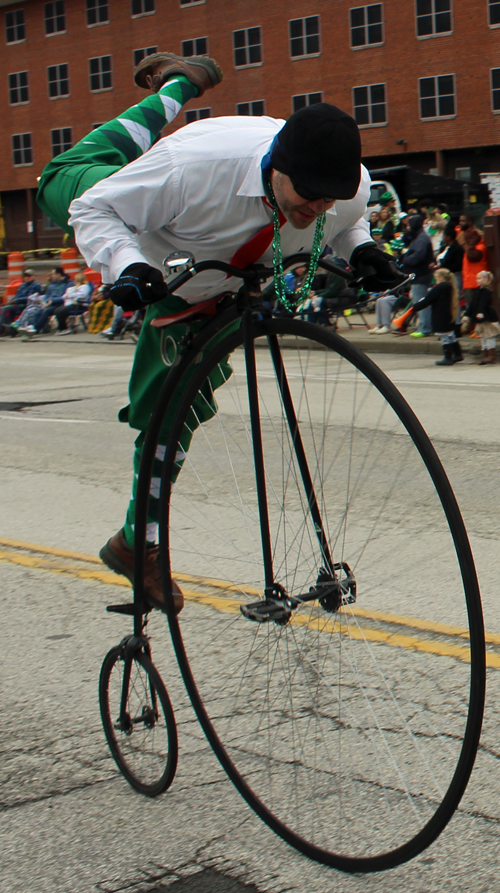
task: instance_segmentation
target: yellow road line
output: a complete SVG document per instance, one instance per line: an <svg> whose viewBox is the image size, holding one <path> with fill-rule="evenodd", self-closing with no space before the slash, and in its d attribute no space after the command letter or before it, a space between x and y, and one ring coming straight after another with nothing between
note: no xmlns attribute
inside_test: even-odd
<svg viewBox="0 0 500 893"><path fill-rule="evenodd" d="M28 543L15 540L8 538L0 537L0 545L6 546L18 549L22 549L33 552L52 555L59 557L68 558L94 563L101 565L101 560L96 556L84 554L77 552L54 548L37 544Z"/></svg>
<svg viewBox="0 0 500 893"><path fill-rule="evenodd" d="M353 639L386 644L390 646L455 658L467 662L471 661L469 648L451 643L404 634L396 633L352 623L347 623L349 616L397 625L426 632L439 633L451 638L468 638L468 630L460 627L382 612L366 610L357 606L348 606L333 620L325 620L321 617L313 618L294 613L293 624L306 625L319 631L346 635ZM93 580L109 585L132 587L127 579L103 568L99 558L80 553L0 537L0 544L11 548L7 550L0 550L0 561L49 572L68 575L87 580ZM183 592L186 599L211 607L218 611L238 614L241 600L233 599L183 587ZM182 583L189 582L204 587L239 593L241 597L261 594L260 590L245 586L245 594L240 587L219 580L186 574L175 574L175 579ZM50 558L38 557L42 555L101 565L101 569L89 569L68 563L58 562ZM487 667L500 668L500 655L487 651ZM486 633L487 644L500 644L500 634ZM14 551L19 549L39 554L34 556Z"/></svg>

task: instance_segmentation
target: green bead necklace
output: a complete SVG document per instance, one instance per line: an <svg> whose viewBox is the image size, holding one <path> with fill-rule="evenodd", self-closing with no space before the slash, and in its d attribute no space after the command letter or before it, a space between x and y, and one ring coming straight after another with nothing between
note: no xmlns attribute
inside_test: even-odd
<svg viewBox="0 0 500 893"><path fill-rule="evenodd" d="M273 257L274 283L275 291L279 301L289 312L293 312L296 308L308 298L322 250L322 242L326 215L324 211L317 219L308 271L304 282L300 289L296 292L291 291L285 281L284 275L279 216L277 203L269 180L267 184L273 215L273 238L272 243ZM294 295L294 300L290 300L290 295Z"/></svg>

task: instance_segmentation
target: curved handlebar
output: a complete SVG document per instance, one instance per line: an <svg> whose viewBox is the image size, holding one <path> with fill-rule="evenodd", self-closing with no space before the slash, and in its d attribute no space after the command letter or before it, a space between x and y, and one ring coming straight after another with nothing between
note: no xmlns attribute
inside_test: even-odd
<svg viewBox="0 0 500 893"><path fill-rule="evenodd" d="M243 279L264 281L274 275L274 268L256 264L244 269L240 269L222 261L216 260L208 260L193 263L169 283L169 292L173 292L199 273L210 270L216 270L225 273L229 276ZM353 272L337 265L327 257L318 259L318 267L335 274L343 278L354 287L361 288L363 283L363 278L356 280ZM308 265L310 260L310 254L304 253L299 253L287 257L283 261L284 269L303 264ZM395 287L393 291L398 291L403 288L415 278L411 273L408 278ZM373 275L371 268L365 275Z"/></svg>

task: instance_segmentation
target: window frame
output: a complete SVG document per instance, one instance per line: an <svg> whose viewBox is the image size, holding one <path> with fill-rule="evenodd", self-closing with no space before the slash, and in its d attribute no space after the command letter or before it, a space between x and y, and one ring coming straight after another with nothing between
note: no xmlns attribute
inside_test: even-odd
<svg viewBox="0 0 500 893"><path fill-rule="evenodd" d="M69 63L59 63L55 65L50 65L46 67L47 75L48 99L51 101L69 97L71 95L71 91L69 71ZM61 81L67 81L68 87L68 93L63 93L59 92L55 95L50 96L50 87L51 83L55 83L59 85ZM50 81L49 72L52 69L57 69L58 73L58 78L54 81ZM60 69L62 66L66 66L66 77L61 78L60 73Z"/></svg>
<svg viewBox="0 0 500 893"><path fill-rule="evenodd" d="M65 4L64 0L47 0L49 1L44 3L44 21L45 37L50 38L67 32L66 24L66 13ZM63 9L64 24L64 28L60 30L48 32L47 29L48 16L47 15L47 6L55 6L58 2L62 3ZM49 18L56 20L59 16L54 15Z"/></svg>
<svg viewBox="0 0 500 893"><path fill-rule="evenodd" d="M184 0L184 2L181 1L183 0L179 0L179 4L181 9L189 8L193 6L201 5L207 2L205 1L207 0Z"/></svg>
<svg viewBox="0 0 500 893"><path fill-rule="evenodd" d="M86 20L86 28L92 28L99 27L110 23L110 17L109 0L103 0L106 6L107 12L107 19L103 21L97 21L93 23L89 23L88 18L88 14L90 11L88 4L93 0L86 0L85 6ZM96 4L99 4L99 0L95 0ZM100 7L96 6L96 10Z"/></svg>
<svg viewBox="0 0 500 893"><path fill-rule="evenodd" d="M264 61L263 56L263 31L262 26L252 26L248 28L237 29L232 31L233 39L233 62L235 70L242 70L262 66ZM245 49L246 54L252 46L260 46L260 61L256 62L247 62L241 65L236 64L235 54L237 50ZM260 35L260 40L258 44L250 44L247 42L243 48L235 46L235 35L244 32L248 36L248 32L249 32L258 28Z"/></svg>
<svg viewBox="0 0 500 893"><path fill-rule="evenodd" d="M496 29L500 28L500 20L496 23L491 23L491 12L493 5L498 6L500 14L500 4L499 0L486 0L487 4L487 8L488 26L491 29Z"/></svg>
<svg viewBox="0 0 500 893"><path fill-rule="evenodd" d="M291 99L292 113L293 113L311 105L317 104L317 102L324 102L324 96L323 91L315 91L310 93L304 94L296 94L292 95ZM304 105L301 105L297 108L295 108L294 100L303 97L307 100ZM309 99L313 96L319 96L321 97L318 101L310 102Z"/></svg>
<svg viewBox="0 0 500 893"><path fill-rule="evenodd" d="M238 116L249 117L257 117L262 116L266 114L265 107L266 109L266 105L265 98L261 100L256 100L245 102L236 103L236 113ZM243 106L253 107L257 103L262 105L262 112L254 112L253 109L247 113L238 111L240 107Z"/></svg>
<svg viewBox="0 0 500 893"><path fill-rule="evenodd" d="M192 109L185 111L184 115L185 117L185 124L189 124L199 120L204 120L212 117L213 110L211 106L198 109ZM199 115L200 112L207 112L210 114ZM190 117L194 115L196 117Z"/></svg>
<svg viewBox="0 0 500 893"><path fill-rule="evenodd" d="M374 84L356 85L352 87L352 100L353 116L359 129L370 129L378 127L383 127L387 126L389 122L388 103L388 95L387 82L381 82ZM367 106L370 120L364 124L360 124L356 119L356 108L360 108L360 105L356 106L355 101L355 90L364 89L368 91L367 95L368 99ZM385 121L372 121L372 110L373 106L383 104L385 108ZM376 87L384 87L384 99L383 103L373 103L371 100L371 90Z"/></svg>
<svg viewBox="0 0 500 893"><path fill-rule="evenodd" d="M315 15L305 16L288 20L289 48L289 52L291 61L295 61L312 58L316 58L320 56L322 52L321 29L321 16L319 13ZM304 49L306 49L307 36L317 36L319 49L317 51L309 53L306 52L299 55L292 55L292 40L296 40L299 38L291 36L291 24L300 21L303 23L303 31L301 38L304 42ZM305 22L309 19L318 19L318 32L313 35L307 35L305 28Z"/></svg>
<svg viewBox="0 0 500 893"><path fill-rule="evenodd" d="M90 57L88 60L89 86L89 92L96 93L108 92L114 89L113 78L113 58L112 54L105 54L107 55L96 57ZM100 87L96 89L92 89L92 77L97 76L91 72L91 62L95 60L101 61L103 59L111 59L111 66L109 72L111 79L111 85L108 87ZM100 78L105 73L109 73L101 70L98 73Z"/></svg>
<svg viewBox="0 0 500 893"><path fill-rule="evenodd" d="M26 42L26 23L24 15L24 8L14 10L9 10L4 13L5 41L8 46L14 45L19 43ZM7 25L7 15L15 16L18 12L22 14L22 26L24 30L24 38L17 38L11 41L7 40L7 30L11 28L17 29L20 23L10 26Z"/></svg>
<svg viewBox="0 0 500 893"><path fill-rule="evenodd" d="M134 69L148 56L158 52L158 46L154 47L149 47L137 48L133 50L133 67ZM143 52L144 54L136 63L135 59L135 53ZM152 50L152 53L147 53L146 50Z"/></svg>
<svg viewBox="0 0 500 893"><path fill-rule="evenodd" d="M208 36L204 36L206 37L202 37L187 39L181 41L181 56L187 58L194 55L209 55L209 40ZM191 54L185 53L184 44L191 43L195 46L195 51ZM196 46L197 41L205 41L205 49L200 52Z"/></svg>
<svg viewBox="0 0 500 893"><path fill-rule="evenodd" d="M500 81L498 87L494 87L493 82L493 72L499 72L499 82L500 80L500 67L490 68L490 86L491 104L492 112L495 116L500 114ZM494 93L498 91L499 98L499 107L496 109L494 106Z"/></svg>
<svg viewBox="0 0 500 893"><path fill-rule="evenodd" d="M59 128L54 128L50 130L51 138L52 158L54 158L73 147L74 143L73 140L73 136L72 127L61 127ZM55 142L53 136L56 133L62 134L65 131L69 131L70 137L69 145L64 149L65 145L64 139L59 141L59 143L62 147L60 151L55 154L54 153Z"/></svg>
<svg viewBox="0 0 500 893"><path fill-rule="evenodd" d="M384 2L372 3L361 6L349 8L349 21L350 43L350 49L354 51L363 50L382 46L385 42L385 33ZM366 10L372 6L381 6L381 17L380 24L382 32L382 37L381 41L363 43L359 45L353 46L352 41L352 33L354 28L361 27L359 26L353 26L351 20L351 12L360 9ZM365 36L368 36L368 30L369 24L366 19L366 13L364 14L365 20L363 26L366 32Z"/></svg>
<svg viewBox="0 0 500 893"><path fill-rule="evenodd" d="M152 10L142 12L138 13L132 13L132 4L135 0L130 0L130 13L132 19L137 19L141 17L149 16L155 14L156 14L157 10L156 5L156 0L151 0L154 4L154 9ZM140 0L141 4L148 1L146 0Z"/></svg>
<svg viewBox="0 0 500 893"><path fill-rule="evenodd" d="M417 40L424 40L453 35L454 31L453 0L448 0L450 7L449 11L450 19L450 30L446 31L434 31L430 34L418 35L418 19L424 17L417 14L417 6L418 0L415 0L415 32ZM433 29L435 26L435 19L437 14L435 8L436 0L429 0L432 5L432 10L430 14L433 22Z"/></svg>
<svg viewBox="0 0 500 893"><path fill-rule="evenodd" d="M8 88L9 96L9 106L16 107L20 105L26 105L30 103L29 88L29 70L26 70L18 72L9 72L7 76L9 84ZM27 82L24 86L28 90L28 98L25 100L20 100L16 102L11 102L11 94L12 90L20 91L24 87L18 84L13 88L10 83L10 78L19 76L25 74Z"/></svg>
<svg viewBox="0 0 500 893"><path fill-rule="evenodd" d="M25 167L34 165L34 150L32 138L34 132L25 132L23 133L11 134L12 158L13 167ZM15 162L15 152L18 151L24 152L27 148L31 153L31 161L23 161L17 164ZM23 146L16 149L14 143L16 137L22 138L21 137L29 136L30 147Z"/></svg>
<svg viewBox="0 0 500 893"><path fill-rule="evenodd" d="M457 105L458 107L456 84L456 77L455 73L450 73L446 74L432 76L430 75L418 79L419 118L420 121L425 122L432 122L446 120L450 120L457 117L458 113ZM453 95L454 101L454 110L453 114L447 115L438 115L431 117L422 117L421 111L422 111L421 105L422 99L420 85L423 80L428 80L433 79L435 82L435 87L437 87L438 78L451 77L453 80L453 94L443 94L446 96ZM435 92L434 97L438 108L439 92ZM425 99L431 97L422 97Z"/></svg>

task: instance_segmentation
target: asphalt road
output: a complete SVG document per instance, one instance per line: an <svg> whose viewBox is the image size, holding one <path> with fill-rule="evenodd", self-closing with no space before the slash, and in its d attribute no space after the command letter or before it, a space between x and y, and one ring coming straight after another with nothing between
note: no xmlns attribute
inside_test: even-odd
<svg viewBox="0 0 500 893"><path fill-rule="evenodd" d="M0 521L0 573L3 614L1 711L0 834L2 845L2 890L6 893L114 893L118 891L200 893L248 893L395 891L497 891L500 854L499 669L490 667L483 739L473 776L460 810L437 842L413 862L382 875L350 877L311 863L281 842L251 814L222 771L195 724L168 639L165 618L153 615L154 657L170 692L180 728L180 761L175 783L165 796L151 802L135 794L117 773L106 749L96 703L97 678L104 653L129 630L126 618L105 614L105 604L122 600L127 591L91 557L121 524L130 489L130 459L134 433L116 422L116 412L125 402L133 345L70 336L29 342L0 340L0 462L2 469ZM451 369L435 367L433 355L377 354L377 361L408 398L434 441L457 494L473 546L483 596L486 627L493 637L500 634L498 499L500 492L497 469L500 417L495 408L500 385L500 366L480 368L466 363ZM415 523L414 536L420 538L424 562L427 532ZM437 620L448 621L439 611L439 593L431 591Z"/></svg>

